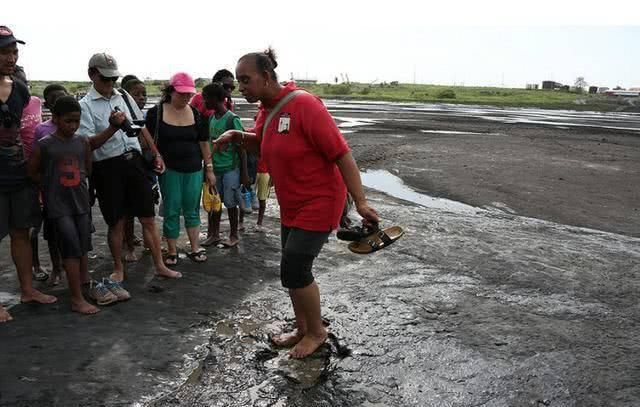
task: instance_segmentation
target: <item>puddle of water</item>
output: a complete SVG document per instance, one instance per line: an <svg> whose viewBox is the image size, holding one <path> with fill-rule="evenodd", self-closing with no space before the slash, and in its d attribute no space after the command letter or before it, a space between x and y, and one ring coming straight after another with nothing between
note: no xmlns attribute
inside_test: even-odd
<svg viewBox="0 0 640 407"><path fill-rule="evenodd" d="M419 193L409 187L398 177L385 170L372 170L363 172L361 174L363 185L375 189L393 196L397 198L409 201L425 207L439 209L459 213L475 213L481 209L463 203L442 198L438 198Z"/></svg>
<svg viewBox="0 0 640 407"><path fill-rule="evenodd" d="M470 132L462 131L461 131L439 130L419 130L423 133L438 134L459 134L478 135L482 135L487 133Z"/></svg>

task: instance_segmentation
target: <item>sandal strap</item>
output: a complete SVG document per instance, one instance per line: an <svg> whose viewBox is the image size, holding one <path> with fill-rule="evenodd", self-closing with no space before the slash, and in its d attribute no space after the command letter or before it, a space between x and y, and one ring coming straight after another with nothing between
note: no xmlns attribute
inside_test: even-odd
<svg viewBox="0 0 640 407"><path fill-rule="evenodd" d="M393 241L387 233L383 230L379 230L377 234L377 236L381 239L385 246L387 246L393 243Z"/></svg>

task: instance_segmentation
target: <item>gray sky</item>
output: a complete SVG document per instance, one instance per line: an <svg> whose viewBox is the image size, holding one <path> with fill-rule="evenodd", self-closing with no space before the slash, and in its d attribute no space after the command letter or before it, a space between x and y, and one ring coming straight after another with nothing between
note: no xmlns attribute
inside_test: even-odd
<svg viewBox="0 0 640 407"><path fill-rule="evenodd" d="M461 0L409 2L404 0L356 2L329 0L314 3L288 0L226 2L186 0L176 1L121 1L97 2L60 0L53 2L23 0L11 9L2 9L0 23L10 26L18 38L28 42L21 49L20 62L31 79L73 80L86 79L86 65L92 53L106 51L116 58L123 74L132 73L140 77L167 78L176 71L187 71L195 77L209 77L219 68L233 69L238 58L246 52L262 50L270 43L279 53L279 74L282 79L307 77L329 82L341 73L347 73L353 82L392 81L445 84L522 86L548 79L571 84L577 76L584 76L588 83L603 86L640 86L640 57L637 46L640 35L640 1L616 0L599 1L525 0L515 1L489 0L475 1Z"/></svg>

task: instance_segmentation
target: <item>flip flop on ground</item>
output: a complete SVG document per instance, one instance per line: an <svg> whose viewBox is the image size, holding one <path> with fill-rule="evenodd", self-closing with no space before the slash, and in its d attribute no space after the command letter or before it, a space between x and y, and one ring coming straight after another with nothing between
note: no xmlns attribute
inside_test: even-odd
<svg viewBox="0 0 640 407"><path fill-rule="evenodd" d="M379 250L385 248L393 243L403 236L404 232L400 226L394 226L385 229L381 229L361 239L361 240L350 243L348 247L352 252L359 254L368 254Z"/></svg>

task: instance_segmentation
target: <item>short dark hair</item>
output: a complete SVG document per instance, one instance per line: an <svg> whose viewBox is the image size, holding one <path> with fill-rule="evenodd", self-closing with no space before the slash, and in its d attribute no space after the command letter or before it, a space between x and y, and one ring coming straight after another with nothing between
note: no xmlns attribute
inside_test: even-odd
<svg viewBox="0 0 640 407"><path fill-rule="evenodd" d="M66 93L68 93L67 89L63 86L59 84L55 83L54 84L50 84L45 87L43 91L43 96L46 102L51 93L58 91L62 91Z"/></svg>
<svg viewBox="0 0 640 407"><path fill-rule="evenodd" d="M135 75L130 74L123 76L121 80L121 84L122 88L128 89L125 86L125 85L128 81L133 80L133 79L138 80L138 77Z"/></svg>
<svg viewBox="0 0 640 407"><path fill-rule="evenodd" d="M56 116L60 116L68 113L77 112L81 112L81 107L78 101L72 96L63 96L58 98L55 104L52 109L52 113Z"/></svg>
<svg viewBox="0 0 640 407"><path fill-rule="evenodd" d="M122 82L122 86L128 93L134 87L140 85L144 85L144 82L136 78L132 78L125 82L125 81Z"/></svg>
<svg viewBox="0 0 640 407"><path fill-rule="evenodd" d="M256 65L256 69L260 72L264 71L268 72L273 80L277 81L277 75L275 69L278 65L276 58L276 54L274 50L269 46L264 52L258 52L250 53L246 54L239 59L242 60L248 58L254 59Z"/></svg>
<svg viewBox="0 0 640 407"><path fill-rule="evenodd" d="M221 82L224 78L228 78L235 79L233 73L226 69L222 69L217 71L214 75L212 79L212 82Z"/></svg>
<svg viewBox="0 0 640 407"><path fill-rule="evenodd" d="M225 90L223 86L220 82L214 82L207 85L202 89L203 98L207 99L211 99L215 101L224 101L226 98L226 94Z"/></svg>

